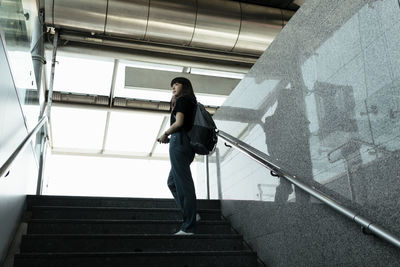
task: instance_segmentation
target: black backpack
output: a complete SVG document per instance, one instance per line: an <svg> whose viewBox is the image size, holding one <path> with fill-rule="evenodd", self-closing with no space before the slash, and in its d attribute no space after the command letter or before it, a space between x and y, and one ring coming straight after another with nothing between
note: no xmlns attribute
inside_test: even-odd
<svg viewBox="0 0 400 267"><path fill-rule="evenodd" d="M192 127L187 133L189 137L191 146L196 153L202 155L207 155L214 151L217 141L217 135L216 133L217 129L215 124L210 114L201 103L197 102L196 105L195 111L193 115L194 118Z"/></svg>

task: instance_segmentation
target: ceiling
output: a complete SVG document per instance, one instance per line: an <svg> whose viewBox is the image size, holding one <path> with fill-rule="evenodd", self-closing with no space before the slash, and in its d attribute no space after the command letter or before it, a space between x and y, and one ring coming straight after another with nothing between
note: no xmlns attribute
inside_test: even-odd
<svg viewBox="0 0 400 267"><path fill-rule="evenodd" d="M51 144L52 152L56 154L117 157L159 159L168 159L168 146L158 144L155 139L169 127L169 103L171 96L169 88L169 79L164 81L164 88L155 88L163 85L147 88L140 84L136 86L127 84L126 70L141 70L142 80L151 79L154 71L169 73L173 76L188 75L183 73L184 67L176 66L120 60L98 56L82 56L75 54L63 52L59 52L56 57L57 63L55 68L53 102L51 113ZM211 94L206 92L196 94L199 101L208 106L211 112L215 112L216 108L222 104L226 97L222 92ZM232 75L231 73L218 72L214 71L208 73L203 69L203 75L198 74L195 76L210 79L219 75L219 79L237 83L244 75L233 78L221 77ZM47 64L46 74L49 79L51 70L50 64ZM47 61L51 62L51 53L46 53ZM136 81L130 78L130 82ZM195 88L197 83L193 82Z"/></svg>
<svg viewBox="0 0 400 267"><path fill-rule="evenodd" d="M199 8L195 13L196 23L191 27L191 17L182 22L171 21L163 24L161 28L150 27L153 20L155 25L160 25L157 17L153 18L149 15L144 39L133 38L132 32L127 33L131 28L112 30L112 25L118 25L118 19L112 24L109 7L115 0L56 2L49 0L39 2L46 11L46 24L57 28L60 39L57 45L57 55L54 82L54 96L51 117L51 147L54 154L65 154L114 157L168 159L168 146L157 144L156 139L169 125L168 105L171 96L169 89L170 77L187 76L193 81L198 100L209 107L212 113L217 109L286 23L284 19L276 25L268 20L274 17L270 15L264 17L255 5L283 9L278 17L284 18L284 14L288 14L287 21L299 7L293 0L269 1L239 1L245 4L240 10L250 10L233 20L230 13L221 5L220 10L203 22L200 19L202 12ZM179 44L184 38L180 31L175 33L175 39L170 40L162 34L166 31L172 31L179 27L183 22L191 32L192 40L186 45ZM107 11L105 15L100 10L82 11L83 3L89 6L101 8L99 2L107 2ZM53 35L47 35L46 54L47 61L51 62ZM220 81L221 90L217 92L213 86L204 86L208 80ZM201 39L202 29L211 34L204 43L195 40L197 35ZM175 16L173 10L167 9L160 15L169 20ZM151 1L161 6L180 1ZM46 74L48 86L51 72L50 64L47 64ZM267 9L260 9L273 14L279 9ZM66 10L76 10L71 13L60 12ZM181 8L190 8L186 2ZM95 20L104 15L105 19ZM246 18L249 13L255 16ZM252 22L257 18L258 23ZM96 27L103 30L97 31ZM237 22L237 26L231 26ZM261 46L255 42L261 42ZM125 3L130 1L119 1Z"/></svg>

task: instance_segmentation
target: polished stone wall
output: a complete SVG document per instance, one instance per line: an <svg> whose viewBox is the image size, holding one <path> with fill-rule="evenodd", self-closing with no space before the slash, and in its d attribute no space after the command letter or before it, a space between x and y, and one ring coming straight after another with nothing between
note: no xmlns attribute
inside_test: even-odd
<svg viewBox="0 0 400 267"><path fill-rule="evenodd" d="M400 237L400 163L400 3L396 0L358 0L350 1L308 0L296 14L233 92L214 116L218 128L240 139L266 154L272 161L297 178L332 197L344 205L384 227ZM225 214L239 228L250 236L249 242L265 256L264 260L272 266L285 266L286 259L301 247L305 256L298 262L298 266L350 265L356 262L361 264L361 257L366 257L364 262L368 265L380 260L379 254L368 252L373 248L384 251L385 261L400 263L400 252L371 236L363 236L357 227L345 218L330 211L326 207L286 182L271 176L268 171L238 152L226 147L220 141L219 146L221 157L221 183ZM321 249L338 256L337 262L323 254ZM212 186L217 188L217 179L215 173L212 178ZM341 240L340 235L354 237L354 244L347 238ZM321 242L321 235L327 239L323 246L314 243ZM330 227L340 232L339 236L326 229ZM296 215L300 206L302 220ZM279 209L276 213L269 214L270 209ZM286 221L296 222L287 227ZM261 218L256 222L248 218Z"/></svg>

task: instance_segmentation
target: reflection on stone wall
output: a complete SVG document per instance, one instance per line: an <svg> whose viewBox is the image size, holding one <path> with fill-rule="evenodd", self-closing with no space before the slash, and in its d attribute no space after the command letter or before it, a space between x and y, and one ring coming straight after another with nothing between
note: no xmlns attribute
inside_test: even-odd
<svg viewBox="0 0 400 267"><path fill-rule="evenodd" d="M341 203L380 224L400 236L399 214L400 182L400 48L400 6L398 0L385 0L325 1L308 0L297 13L234 91L215 115L218 127L270 156L271 160L299 179L336 199ZM294 201L309 208L310 214L316 203L301 192L283 181L278 181L265 170L242 155L225 147L221 142L219 146L221 153L221 176L223 199L228 200L258 200L281 203L283 209L290 208ZM261 228L243 227L243 231L257 231L258 238L270 236L272 232ZM240 221L241 210L228 209L231 219ZM324 265L324 258L315 262L305 266ZM300 229L312 239L313 234L322 234L317 230L312 234ZM342 261L354 262L348 256L343 255ZM355 255L367 255L367 251L361 249ZM371 263L379 257L368 255ZM326 248L335 251L336 245ZM278 227L273 233L284 231ZM345 233L358 236L358 232Z"/></svg>
<svg viewBox="0 0 400 267"><path fill-rule="evenodd" d="M348 4L347 11L340 15L336 13L344 7L330 5L324 2L317 4L315 8L327 8L324 12L325 18L317 25L313 24L314 16L307 18L309 11L305 7L260 59L227 100L215 116L219 128L240 138L272 157L278 165L299 178L321 186L334 184L334 180L344 180L348 185L341 190L333 190L339 195L363 205L368 185L355 185L356 177L365 174L352 174L379 162L383 159L397 158L397 154L400 150L400 70L398 66L400 62L400 49L393 44L400 39L400 34L394 32L393 28L400 29L397 1L368 1L356 1ZM232 163L239 155L221 146L222 164L234 168ZM246 199L257 199L256 195L247 195ZM356 201L355 191L360 191L360 197ZM230 172L227 167L222 167L224 173ZM246 171L242 171L242 176L247 177ZM282 181L276 190L283 186ZM252 183L256 188L259 183ZM282 191L292 191L288 188Z"/></svg>

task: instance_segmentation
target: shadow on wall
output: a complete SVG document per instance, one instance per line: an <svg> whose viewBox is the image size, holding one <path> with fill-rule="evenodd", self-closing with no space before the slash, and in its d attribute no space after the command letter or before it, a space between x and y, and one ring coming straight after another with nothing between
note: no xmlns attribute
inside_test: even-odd
<svg viewBox="0 0 400 267"><path fill-rule="evenodd" d="M312 166L309 148L309 138L310 134L308 126L309 122L303 113L296 95L297 91L284 88L278 89L277 94L277 106L273 115L266 117L262 123L265 135L265 141L267 145L270 156L276 160L276 164L289 173L294 173L298 176L307 180L312 179ZM275 202L286 202L290 194L293 192L292 185L284 179L280 179L280 183L276 189L275 198ZM296 202L306 202L310 199L308 195L297 191L296 187Z"/></svg>
<svg viewBox="0 0 400 267"><path fill-rule="evenodd" d="M310 135L309 128L309 122L305 114L304 101L299 101L304 97L301 97L302 91L295 88L286 88L291 86L290 81L284 80L277 84L268 102L264 103L260 109L255 110L225 106L221 107L218 112L218 120L224 120L237 121L248 124L248 128L252 128L256 125L260 125L264 131L269 160L286 171L286 172L301 178L305 182L309 184L313 179L309 140ZM286 202L293 191L293 186L284 179L280 179L279 184L275 189L274 202ZM305 203L310 200L310 195L295 187L295 202ZM265 116L272 106L276 106L274 113L269 116ZM258 189L261 193L263 184L258 184Z"/></svg>

